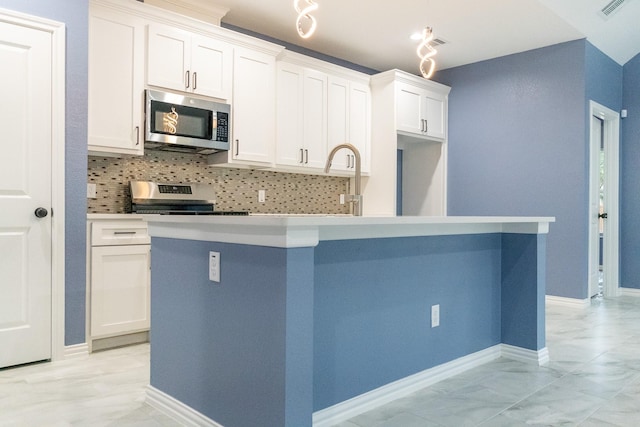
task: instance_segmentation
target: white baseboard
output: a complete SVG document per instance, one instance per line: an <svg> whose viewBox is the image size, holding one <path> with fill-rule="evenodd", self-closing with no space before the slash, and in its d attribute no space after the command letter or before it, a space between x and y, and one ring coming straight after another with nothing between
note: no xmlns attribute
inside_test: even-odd
<svg viewBox="0 0 640 427"><path fill-rule="evenodd" d="M543 364L549 362L549 355L546 347L538 351L525 349L505 344L499 344L489 348L423 371L388 384L322 410L313 413L313 427L328 427L342 422L397 399L408 396L412 393L441 381L502 357L529 363ZM159 411L186 426L211 427L224 427L183 403L150 385L147 387L146 402Z"/></svg>
<svg viewBox="0 0 640 427"><path fill-rule="evenodd" d="M185 426L202 427L224 427L217 423L194 409L163 392L150 385L148 385L146 393L146 403L157 410Z"/></svg>
<svg viewBox="0 0 640 427"><path fill-rule="evenodd" d="M640 289L632 288L628 288L620 287L619 289L618 287L619 294L622 296L627 296L640 297Z"/></svg>
<svg viewBox="0 0 640 427"><path fill-rule="evenodd" d="M332 406L313 413L313 427L326 427L343 422L351 418L397 399L408 395L421 389L453 376L501 357L501 346L497 345L487 349L465 356L388 384Z"/></svg>
<svg viewBox="0 0 640 427"><path fill-rule="evenodd" d="M590 305L590 298L582 299L562 297L554 296L550 295L546 295L546 303L549 304L562 306L572 308L588 308Z"/></svg>
<svg viewBox="0 0 640 427"><path fill-rule="evenodd" d="M538 365L542 365L549 362L549 353L547 347L537 351L514 346L506 344L501 344L501 355L502 357L527 363L534 363Z"/></svg>
<svg viewBox="0 0 640 427"><path fill-rule="evenodd" d="M82 343L80 344L72 345L64 347L63 358L66 359L70 359L75 358L84 357L88 356L89 352L89 347L87 343Z"/></svg>

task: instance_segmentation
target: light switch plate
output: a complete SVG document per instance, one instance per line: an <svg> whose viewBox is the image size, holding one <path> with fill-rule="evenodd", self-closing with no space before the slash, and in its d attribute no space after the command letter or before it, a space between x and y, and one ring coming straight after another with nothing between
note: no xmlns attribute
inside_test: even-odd
<svg viewBox="0 0 640 427"><path fill-rule="evenodd" d="M438 303L437 305L433 305L431 308L431 327L434 328L439 326L440 322L440 307Z"/></svg>
<svg viewBox="0 0 640 427"><path fill-rule="evenodd" d="M94 199L98 198L97 197L97 188L95 183L88 183L87 186L87 198Z"/></svg>

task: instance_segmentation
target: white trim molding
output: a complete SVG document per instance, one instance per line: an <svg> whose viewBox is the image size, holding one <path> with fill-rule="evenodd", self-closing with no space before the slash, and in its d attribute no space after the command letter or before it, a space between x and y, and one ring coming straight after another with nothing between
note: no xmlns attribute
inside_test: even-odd
<svg viewBox="0 0 640 427"><path fill-rule="evenodd" d="M501 356L509 359L527 363L533 363L539 365L543 365L549 363L549 354L547 346L539 350L531 350L506 344L501 344Z"/></svg>
<svg viewBox="0 0 640 427"><path fill-rule="evenodd" d="M314 427L328 427L342 422L395 400L409 395L424 388L502 357L523 362L541 365L546 364L549 360L549 354L547 348L536 351L504 344L499 344L488 348L406 377L319 411L314 412L312 416ZM146 403L162 413L186 426L223 427L194 409L150 385L146 392Z"/></svg>
<svg viewBox="0 0 640 427"><path fill-rule="evenodd" d="M640 289L620 287L619 290L621 296L640 297Z"/></svg>
<svg viewBox="0 0 640 427"><path fill-rule="evenodd" d="M393 382L322 410L313 413L313 427L327 427L337 424L392 401L409 395L421 389L494 360L501 356L501 345L497 345L487 349L462 357Z"/></svg>
<svg viewBox="0 0 640 427"><path fill-rule="evenodd" d="M584 309L590 307L590 298L582 299L562 297L550 295L546 295L546 304L551 305L555 305L562 306L570 308L579 308Z"/></svg>
<svg viewBox="0 0 640 427"><path fill-rule="evenodd" d="M0 8L0 21L35 29L51 34L52 82L51 104L52 110L52 139L51 178L52 193L51 206L52 213L51 242L52 246L51 273L51 302L52 306L51 315L52 322L51 335L51 359L55 360L64 358L65 352L64 342L65 280L65 94L66 70L65 66L66 58L66 31L64 23L59 22L6 9Z"/></svg>
<svg viewBox="0 0 640 427"><path fill-rule="evenodd" d="M540 365L548 363L549 355L547 347L537 351L504 344L500 344L481 351L468 355L393 382L353 398L313 413L313 427L328 427L342 422L395 400L409 395L421 389L489 362L501 357L528 363L534 363Z"/></svg>
<svg viewBox="0 0 640 427"><path fill-rule="evenodd" d="M87 343L83 343L79 344L64 347L64 359L73 359L83 357L87 357L89 354L89 347Z"/></svg>
<svg viewBox="0 0 640 427"><path fill-rule="evenodd" d="M175 420L185 426L202 427L224 427L187 405L150 385L148 385L146 393L146 403L160 412Z"/></svg>

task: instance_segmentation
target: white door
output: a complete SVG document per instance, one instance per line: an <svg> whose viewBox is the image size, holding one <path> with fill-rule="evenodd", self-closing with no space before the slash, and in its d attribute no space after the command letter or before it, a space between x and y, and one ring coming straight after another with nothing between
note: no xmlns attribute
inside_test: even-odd
<svg viewBox="0 0 640 427"><path fill-rule="evenodd" d="M0 151L0 275L0 368L51 358L51 258L52 254L51 213L41 219L33 214L39 206L51 211L51 171L52 141L51 100L52 84L51 55L52 37L50 33L0 21L0 63L2 67L0 83Z"/></svg>
<svg viewBox="0 0 640 427"><path fill-rule="evenodd" d="M602 252L602 291L605 297L617 296L619 292L619 222L618 218L619 198L619 140L620 114L590 100L590 150L589 233L589 292L591 296L598 293L599 266L600 240L600 226L602 226L603 241ZM600 205L600 181L602 167L603 205L602 212ZM606 213L607 217L600 223L598 213ZM602 166L600 159L601 150L603 154Z"/></svg>
<svg viewBox="0 0 640 427"><path fill-rule="evenodd" d="M590 165L589 226L589 294L590 298L601 293L600 272L601 265L600 260L601 255L600 242L602 232L600 214L604 211L604 207L601 201L601 175L600 171L601 163L600 155L603 141L602 138L603 120L597 117L591 116L591 136Z"/></svg>

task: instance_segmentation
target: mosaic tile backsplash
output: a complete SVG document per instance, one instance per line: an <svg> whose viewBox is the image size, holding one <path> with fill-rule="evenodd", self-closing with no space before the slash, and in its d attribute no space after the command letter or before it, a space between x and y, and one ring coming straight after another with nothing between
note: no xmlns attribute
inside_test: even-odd
<svg viewBox="0 0 640 427"><path fill-rule="evenodd" d="M115 158L88 156L88 182L97 184L97 199L88 199L88 213L130 213L130 197L128 183L132 180L144 180L177 183L209 183L215 187L217 201L215 209L221 211L247 211L255 213L318 214L349 214L349 206L339 204L339 195L348 193L349 178L316 175L294 174L255 170L214 167L207 165L206 156L164 152L148 152L142 157ZM266 190L266 203L258 203L258 193L260 189Z"/></svg>

